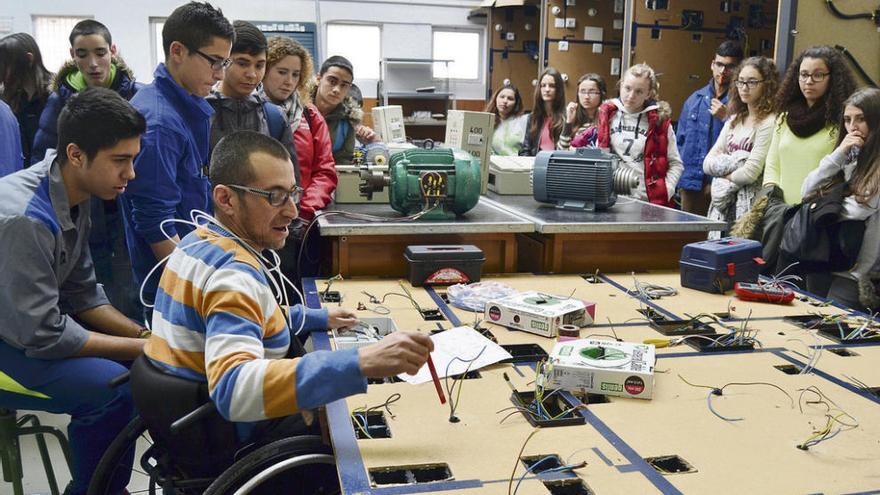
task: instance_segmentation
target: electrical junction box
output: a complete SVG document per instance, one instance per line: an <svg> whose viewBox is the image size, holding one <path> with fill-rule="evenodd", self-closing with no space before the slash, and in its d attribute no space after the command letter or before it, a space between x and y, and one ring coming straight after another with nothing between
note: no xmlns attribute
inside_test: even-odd
<svg viewBox="0 0 880 495"><path fill-rule="evenodd" d="M592 324L595 318L595 303L588 303L578 299L559 297L535 291L528 291L504 298L487 302L485 306L485 320L496 324L550 338L555 338L558 334L559 325L573 325L580 327Z"/></svg>
<svg viewBox="0 0 880 495"><path fill-rule="evenodd" d="M379 134L383 142L388 143L406 143L406 137L402 106L397 105L373 107L372 111L372 116L375 129Z"/></svg>
<svg viewBox="0 0 880 495"><path fill-rule="evenodd" d="M343 329L332 329L332 334L337 350L353 348L358 348L378 342L386 336L398 330L393 319L386 317L365 317L359 319L359 323L352 327Z"/></svg>
<svg viewBox="0 0 880 495"><path fill-rule="evenodd" d="M445 146L464 150L479 160L481 175L481 183L480 194L485 194L487 190L488 178L488 158L494 129L494 117L493 113L456 110L448 110L447 115L447 122L444 142Z"/></svg>
<svg viewBox="0 0 880 495"><path fill-rule="evenodd" d="M545 366L546 376L545 388L558 388L571 391L585 391L589 393L644 399L652 399L654 383L655 349L654 345L590 339L581 339L557 343L552 350Z"/></svg>
<svg viewBox="0 0 880 495"><path fill-rule="evenodd" d="M534 165L535 157L491 155L490 158L488 180L488 189L500 195L532 195L532 187L531 176Z"/></svg>
<svg viewBox="0 0 880 495"><path fill-rule="evenodd" d="M732 237L710 240L687 244L683 247L680 259L680 286L711 293L723 293L733 288L736 282L756 283L765 262L762 257L762 244L757 241Z"/></svg>

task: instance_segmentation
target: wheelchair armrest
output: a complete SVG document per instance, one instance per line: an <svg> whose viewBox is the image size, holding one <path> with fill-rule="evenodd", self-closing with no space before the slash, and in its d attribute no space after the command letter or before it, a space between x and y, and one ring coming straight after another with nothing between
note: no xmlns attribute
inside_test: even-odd
<svg viewBox="0 0 880 495"><path fill-rule="evenodd" d="M216 411L216 407L213 401L208 401L189 413L178 419L171 424L169 430L172 435L176 435L182 430L205 418L215 411Z"/></svg>

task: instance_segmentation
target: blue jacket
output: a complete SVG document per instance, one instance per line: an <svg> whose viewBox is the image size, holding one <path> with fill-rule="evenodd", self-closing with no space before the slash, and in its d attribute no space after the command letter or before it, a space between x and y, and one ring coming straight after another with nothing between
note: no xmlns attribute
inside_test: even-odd
<svg viewBox="0 0 880 495"><path fill-rule="evenodd" d="M17 119L11 109L4 101L0 100L0 177L10 174L22 169L23 165L23 159L20 130Z"/></svg>
<svg viewBox="0 0 880 495"><path fill-rule="evenodd" d="M84 88L78 88L71 86L68 77L80 71L71 59L60 69L53 82L52 92L48 98L47 103L41 114L39 121L39 128L34 138L30 165L42 161L47 149L54 149L57 145L57 121L62 110L70 97ZM129 101L143 85L135 82L134 75L121 59L114 58L112 62L116 67L116 74L110 88L124 98Z"/></svg>
<svg viewBox="0 0 880 495"><path fill-rule="evenodd" d="M712 178L704 176L703 169L703 161L720 134L725 121L712 117L709 112L710 104L715 95L713 86L714 82L710 80L709 84L701 88L690 95L684 104L678 120L676 135L677 143L684 167L684 172L678 183L680 189L693 190L701 190L704 184ZM726 104L729 98L726 93L720 101Z"/></svg>
<svg viewBox="0 0 880 495"><path fill-rule="evenodd" d="M154 73L154 81L139 91L131 101L132 105L144 115L148 129L141 139L141 150L135 162L135 179L129 182L126 191L121 197L126 236L136 284L140 286L157 261L149 245L177 235L183 237L194 228L178 223L169 223L162 229L161 222L168 219L189 220L192 209L211 213L210 186L208 177L210 124L213 109L204 98L191 95L174 81L164 64L159 64ZM158 268L145 285L144 294L146 302L153 302L161 272Z"/></svg>

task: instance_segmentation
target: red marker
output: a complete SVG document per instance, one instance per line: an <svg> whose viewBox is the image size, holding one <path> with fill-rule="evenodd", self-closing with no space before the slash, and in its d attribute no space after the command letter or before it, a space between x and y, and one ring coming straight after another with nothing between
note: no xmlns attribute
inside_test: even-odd
<svg viewBox="0 0 880 495"><path fill-rule="evenodd" d="M432 359L429 353L427 361L430 373L440 400L441 404L445 404L446 400L440 383L439 378Z"/></svg>

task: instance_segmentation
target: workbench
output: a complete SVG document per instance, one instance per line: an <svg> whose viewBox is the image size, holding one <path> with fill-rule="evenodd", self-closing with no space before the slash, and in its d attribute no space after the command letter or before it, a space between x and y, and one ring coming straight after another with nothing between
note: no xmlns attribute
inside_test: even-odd
<svg viewBox="0 0 880 495"><path fill-rule="evenodd" d="M353 495L380 495L425 493L504 494L523 477L518 493L531 495L556 494L855 494L880 493L880 398L875 387L880 387L880 344L841 345L783 320L784 316L820 313L831 316L855 314L848 309L806 294L789 306L743 302L728 295L710 294L680 287L677 273L636 273L639 282L675 286L680 293L650 301L633 294L633 275L505 275L490 277L520 290L534 290L596 302L596 323L580 330L580 337L635 342L664 337L648 325L642 313L647 307L673 320L703 313L719 313L726 324L756 329L761 346L747 352L700 353L686 344L658 349L653 400L611 397L605 402L595 400L577 412L583 419L583 424L539 429L525 447L521 458L534 459L556 454L567 463L587 462L584 467L563 473L528 475L518 453L534 429L520 413L500 423L505 413L495 413L512 405L502 374L506 373L517 390L531 390L535 376L534 363L497 364L479 370L479 378L463 380L456 416L462 421L449 423L449 407L440 405L433 384L410 385L404 382L372 384L366 393L328 404L326 413L344 494ZM473 324L483 316L446 305L443 288L410 288L420 307L441 309L447 321L424 321L405 297L388 297L385 303L400 330L423 331ZM814 385L840 408L856 418L860 424L804 451L796 447L826 425L826 408L802 398L799 390ZM365 292L376 296L401 291L397 281L364 279L334 282L331 288L341 293L343 306L353 309L361 301L368 309L357 312L360 317L376 316ZM351 412L358 407L380 405L396 392L402 396L387 410L380 408L391 438L357 438ZM536 343L549 353L555 340L484 323L501 344ZM307 305L319 308L325 280L305 280ZM771 386L732 386L722 395L707 399L708 390L733 382L767 382L781 387L791 398ZM315 349L332 349L331 337L323 333L313 335ZM661 472L650 464L656 458L675 463L674 472ZM816 356L812 373L794 375ZM719 413L736 421L723 420L708 411L708 399ZM873 387L864 390L853 378Z"/></svg>
<svg viewBox="0 0 880 495"><path fill-rule="evenodd" d="M545 273L577 273L596 270L609 271L664 269L675 268L683 244L705 239L709 230L723 228L724 223L621 196L617 205L607 211L593 212L565 210L537 202L530 196L502 196L491 193L480 198L478 205L462 217L444 221L401 221L401 215L385 204L332 204L318 219L321 236L329 241L332 260L331 273L346 276L402 276L407 272L403 254L407 245L444 244L472 244L482 248L486 258L482 273L540 272ZM342 215L338 212L378 216L385 221L371 221Z"/></svg>

